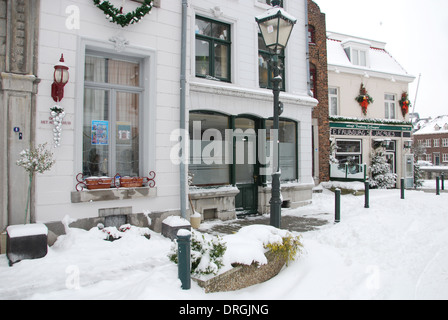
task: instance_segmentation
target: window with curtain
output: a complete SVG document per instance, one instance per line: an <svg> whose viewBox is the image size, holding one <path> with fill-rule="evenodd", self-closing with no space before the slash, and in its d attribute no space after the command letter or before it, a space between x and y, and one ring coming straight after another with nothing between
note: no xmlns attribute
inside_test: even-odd
<svg viewBox="0 0 448 320"><path fill-rule="evenodd" d="M296 122L288 120L280 120L279 125L279 139L280 143L279 150L279 163L281 171L281 181L293 181L297 180L298 176L298 163L297 140L298 128ZM273 120L266 120L266 129L268 133L273 127ZM273 177L267 176L268 182ZM271 145L267 142L267 149ZM266 154L270 154L269 149Z"/></svg>
<svg viewBox="0 0 448 320"><path fill-rule="evenodd" d="M189 125L190 143L190 160L189 171L194 175L193 180L193 185L198 186L213 186L226 185L230 184L230 164L226 164L225 130L230 128L230 120L228 116L215 113L199 112L191 112Z"/></svg>
<svg viewBox="0 0 448 320"><path fill-rule="evenodd" d="M196 19L195 29L196 37L196 76L216 80L230 82L231 80L231 42L230 25L206 18L197 16Z"/></svg>
<svg viewBox="0 0 448 320"><path fill-rule="evenodd" d="M86 177L91 176L105 176L114 177L117 173L123 176L139 176L141 160L140 146L141 142L141 106L142 94L144 90L141 86L141 62L104 56L100 54L87 54L85 58L83 140L83 173Z"/></svg>

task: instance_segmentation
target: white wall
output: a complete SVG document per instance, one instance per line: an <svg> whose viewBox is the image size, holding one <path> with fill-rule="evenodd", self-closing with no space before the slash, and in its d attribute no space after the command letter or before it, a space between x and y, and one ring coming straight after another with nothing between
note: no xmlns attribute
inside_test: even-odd
<svg viewBox="0 0 448 320"><path fill-rule="evenodd" d="M37 99L36 142L53 144L52 125L48 123L49 109L55 104L50 96L54 68L62 52L70 71L70 80L65 89L65 97L61 104L67 114L67 124L63 126L62 143L60 149L53 149L56 160L56 164L51 172L37 176L35 202L37 220L42 222L59 221L66 215L78 219L98 216L98 209L132 206L135 214L144 210L157 211L179 208L179 168L170 162L171 143L169 139L171 132L179 127L179 102L181 37L181 1L161 0L161 8L156 8L139 23L125 28L109 22L102 11L94 6L91 0L41 0L39 50L39 77L41 81ZM157 174L157 198L151 199L108 201L79 204L71 204L71 192L75 191L77 173L82 172L82 124L84 57L86 48L96 47L114 53L114 44L109 40L114 36L126 39L129 43L123 55L130 54L144 58L147 78L145 84L146 93L145 106L149 110L144 119L148 144L144 151L148 159L144 171L154 170ZM255 0L189 0L188 56L189 89L197 83L206 87L217 83L194 78L194 15L200 14L232 24L232 84L226 85L241 90L243 96L248 92L258 98L252 99L252 113L265 117L272 116L272 91L258 88L258 43L255 16L264 12L268 7ZM300 122L300 167L302 179L311 181L311 109L317 102L306 97L305 23L304 0L287 1L287 11L298 18L287 52L287 93L283 94L286 106L284 115ZM229 114L241 114L241 105L229 104L233 98L226 94L220 107L221 111L227 108ZM79 12L79 29L70 27ZM191 101L200 97L192 92L188 107L193 107ZM122 0L111 0L118 8ZM205 100L201 100L196 108L203 108ZM127 5L137 6L137 3L126 1Z"/></svg>

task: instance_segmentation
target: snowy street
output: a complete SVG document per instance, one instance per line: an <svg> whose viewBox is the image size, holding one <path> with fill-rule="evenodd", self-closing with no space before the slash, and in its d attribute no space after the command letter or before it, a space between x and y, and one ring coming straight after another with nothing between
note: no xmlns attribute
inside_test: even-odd
<svg viewBox="0 0 448 320"><path fill-rule="evenodd" d="M322 194L314 194L312 205L295 210L285 211L284 214L325 219L331 222L317 230L303 234L304 254L272 280L237 292L207 294L193 281L191 291L182 291L177 276L177 267L166 258L172 242L151 231L151 240L132 233L113 243L104 241L102 231L96 230L86 231L71 229L68 235L61 237L44 259L20 262L10 269L5 255L0 256L0 299L132 299L169 300L246 299L250 300L275 299L448 299L448 193L437 195L420 191L406 191L406 200L400 200L400 190L370 190L370 209L364 209L364 197L342 196L342 222L334 225L334 194L326 189Z"/></svg>

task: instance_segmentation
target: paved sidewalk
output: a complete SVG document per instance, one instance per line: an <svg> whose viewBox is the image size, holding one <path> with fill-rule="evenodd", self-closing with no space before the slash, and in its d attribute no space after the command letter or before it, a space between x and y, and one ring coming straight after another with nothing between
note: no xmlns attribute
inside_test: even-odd
<svg viewBox="0 0 448 320"><path fill-rule="evenodd" d="M257 224L264 225L270 225L270 218L267 214L262 216L248 217L241 219L223 222L221 221L210 221L202 223L198 231L215 235L226 235L236 233L243 227ZM315 230L322 226L326 225L330 222L328 220L305 217L287 216L282 216L282 224L281 228L291 231L302 233Z"/></svg>

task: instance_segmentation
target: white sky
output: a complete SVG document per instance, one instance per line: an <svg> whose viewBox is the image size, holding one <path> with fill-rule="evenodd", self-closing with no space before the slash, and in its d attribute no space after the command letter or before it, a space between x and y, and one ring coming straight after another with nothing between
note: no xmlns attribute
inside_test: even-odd
<svg viewBox="0 0 448 320"><path fill-rule="evenodd" d="M422 117L448 115L448 0L442 0L337 0L314 0L319 6L322 12L326 14L327 26L327 31L333 31L380 41L387 42L386 49L405 69L409 73L417 77L410 87L409 97L414 104L419 74L422 74L415 110Z"/></svg>

